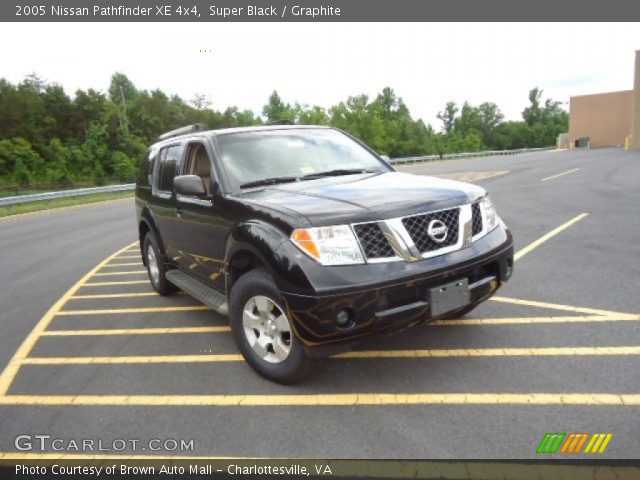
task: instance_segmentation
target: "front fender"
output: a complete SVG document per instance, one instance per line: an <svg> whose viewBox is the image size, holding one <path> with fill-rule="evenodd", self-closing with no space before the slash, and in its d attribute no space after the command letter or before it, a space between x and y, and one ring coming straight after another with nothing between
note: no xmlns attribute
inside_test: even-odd
<svg viewBox="0 0 640 480"><path fill-rule="evenodd" d="M311 285L299 265L297 256L289 249L280 246L290 244L290 240L281 230L266 222L258 220L250 220L239 224L232 229L226 243L225 251L226 269L237 252L248 252L257 257L266 267L274 279L279 289L288 291L299 290L302 286L305 290Z"/></svg>

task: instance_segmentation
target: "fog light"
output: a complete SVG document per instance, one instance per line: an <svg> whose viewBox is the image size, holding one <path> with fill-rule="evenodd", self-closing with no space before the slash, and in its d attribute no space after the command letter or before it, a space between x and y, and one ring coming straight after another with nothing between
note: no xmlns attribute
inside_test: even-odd
<svg viewBox="0 0 640 480"><path fill-rule="evenodd" d="M336 325L340 328L348 328L353 324L355 315L352 309L346 308L339 311L335 317L335 321Z"/></svg>

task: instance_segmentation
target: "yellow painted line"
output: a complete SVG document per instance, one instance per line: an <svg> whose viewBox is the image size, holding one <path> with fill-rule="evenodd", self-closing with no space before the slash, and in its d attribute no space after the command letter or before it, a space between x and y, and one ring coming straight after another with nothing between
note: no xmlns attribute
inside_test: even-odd
<svg viewBox="0 0 640 480"><path fill-rule="evenodd" d="M96 273L92 276L109 276L122 275L143 274L147 274L147 270L136 270L134 271L122 271L114 272L100 273Z"/></svg>
<svg viewBox="0 0 640 480"><path fill-rule="evenodd" d="M457 326L492 325L507 325L530 324L555 324L570 323L593 322L640 321L640 315L610 316L595 315L593 316L568 316L546 317L529 317L507 318L490 318L468 319L440 320L435 321L429 324L435 326Z"/></svg>
<svg viewBox="0 0 640 480"><path fill-rule="evenodd" d="M40 395L12 395L0 397L0 404L9 405L122 405L169 406L173 405L236 406L355 406L378 405L440 405L444 404L463 405L551 405L610 406L640 406L640 394L576 393L402 393L395 394L367 393L346 393L344 394L296 394L274 395L97 395L44 396Z"/></svg>
<svg viewBox="0 0 640 480"><path fill-rule="evenodd" d="M171 312L182 311L198 311L211 310L210 307L202 305L196 305L194 306L175 306L155 307L110 309L88 310L64 310L56 312L56 316L87 315L112 314L143 313Z"/></svg>
<svg viewBox="0 0 640 480"><path fill-rule="evenodd" d="M122 335L143 335L147 334L151 335L164 334L178 334L201 333L226 333L231 331L230 327L226 326L211 326L209 327L186 327L164 328L121 329L95 329L73 330L48 330L41 333L41 336L99 336Z"/></svg>
<svg viewBox="0 0 640 480"><path fill-rule="evenodd" d="M600 309L584 307L577 307L568 305L519 299L499 296L495 296L490 299L493 301L504 303L548 309L566 311L596 315L600 315L609 317L613 316L631 319L637 319L639 315Z"/></svg>
<svg viewBox="0 0 640 480"><path fill-rule="evenodd" d="M99 364L147 364L170 363L199 363L232 362L242 361L243 357L238 354L212 354L210 355L179 355L157 356L132 356L104 357L29 357L22 360L22 365L76 365Z"/></svg>
<svg viewBox="0 0 640 480"><path fill-rule="evenodd" d="M141 262L133 262L129 263L112 263L104 266L103 268L114 268L124 266L141 266Z"/></svg>
<svg viewBox="0 0 640 480"><path fill-rule="evenodd" d="M369 351L354 351L334 356L333 358L364 359L369 358L430 358L453 357L483 357L506 356L561 356L624 355L640 355L640 346L629 347L554 347L532 348L503 348L481 349L454 349L432 350L391 350Z"/></svg>
<svg viewBox="0 0 640 480"><path fill-rule="evenodd" d="M142 292L138 293L125 293L103 294L75 295L69 298L74 300L83 299L90 299L113 298L119 298L142 297L148 297L150 296L157 297L159 293L153 292Z"/></svg>
<svg viewBox="0 0 640 480"><path fill-rule="evenodd" d="M577 168L570 170L551 176L543 178L541 181L545 181L553 179L572 173L580 170L580 168Z"/></svg>
<svg viewBox="0 0 640 480"><path fill-rule="evenodd" d="M503 175L509 173L509 169L504 171L498 171L485 175L479 176L474 178L473 181L477 181L490 178L497 176Z"/></svg>
<svg viewBox="0 0 640 480"><path fill-rule="evenodd" d="M545 242L568 228L579 221L588 216L588 213L582 213L560 226L551 231L517 252L514 256L514 261L516 261L539 246Z"/></svg>
<svg viewBox="0 0 640 480"><path fill-rule="evenodd" d="M45 314L39 321L20 346L0 376L0 396L5 395L17 374L21 364L22 360L28 356L40 335L48 326L56 315L63 307L70 297L74 295L83 284L114 257L129 247L128 246L123 249L106 258L84 276L65 293Z"/></svg>
<svg viewBox="0 0 640 480"><path fill-rule="evenodd" d="M90 287L107 286L122 285L145 284L150 284L149 280L137 280L133 281L125 281L103 282L99 282L85 283L80 287Z"/></svg>
<svg viewBox="0 0 640 480"><path fill-rule="evenodd" d="M121 255L114 258L114 260L127 259L140 259L141 261L141 254L136 254L138 255Z"/></svg>
<svg viewBox="0 0 640 480"><path fill-rule="evenodd" d="M597 356L640 355L640 347L548 347L544 348L506 348L484 349L454 349L432 350L393 350L371 351L355 351L333 356L332 359L374 359L405 358L439 358L462 357L490 357L513 356ZM229 362L242 361L243 357L238 354L212 354L208 355L174 355L152 356L123 356L73 357L29 357L22 360L22 364L29 365L58 365L111 364L188 363Z"/></svg>

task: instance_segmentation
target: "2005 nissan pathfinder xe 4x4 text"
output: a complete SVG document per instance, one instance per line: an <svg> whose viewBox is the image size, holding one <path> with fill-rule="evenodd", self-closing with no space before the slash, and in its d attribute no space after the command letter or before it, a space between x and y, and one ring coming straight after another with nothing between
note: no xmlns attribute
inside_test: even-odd
<svg viewBox="0 0 640 480"><path fill-rule="evenodd" d="M149 149L141 164L135 193L141 253L154 289L163 296L181 289L223 315L228 315L236 344L247 362L264 377L280 383L294 383L307 377L321 358L344 351L365 337L395 331L432 319L456 318L465 314L492 295L511 276L513 264L513 239L482 187L459 182L397 172L381 156L351 136L334 128L284 125L204 131L199 124L166 133Z"/></svg>

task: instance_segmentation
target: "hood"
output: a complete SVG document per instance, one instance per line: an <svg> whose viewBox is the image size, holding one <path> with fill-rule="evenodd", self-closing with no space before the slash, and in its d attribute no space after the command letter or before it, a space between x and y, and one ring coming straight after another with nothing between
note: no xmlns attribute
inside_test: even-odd
<svg viewBox="0 0 640 480"><path fill-rule="evenodd" d="M307 218L310 223L316 226L323 225L372 221L415 214L457 206L474 201L485 194L484 189L475 185L433 177L395 172L388 172L380 174L367 174L333 177L296 183L276 185L238 195L236 198L269 207L297 212Z"/></svg>

